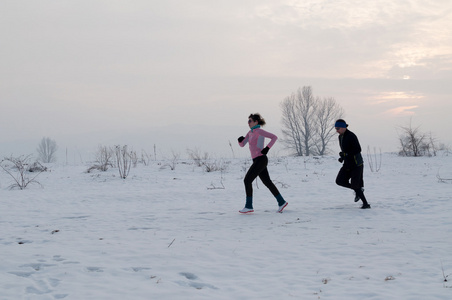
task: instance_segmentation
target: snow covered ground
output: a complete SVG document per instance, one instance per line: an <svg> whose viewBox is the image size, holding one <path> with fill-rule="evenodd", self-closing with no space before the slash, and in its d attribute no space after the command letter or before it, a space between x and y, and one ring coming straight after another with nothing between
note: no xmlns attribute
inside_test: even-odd
<svg viewBox="0 0 452 300"><path fill-rule="evenodd" d="M226 171L207 172L189 160L179 160L174 171L166 165L171 161L160 161L132 168L127 179L120 179L116 168L105 172L85 173L89 166L55 165L37 177L42 186L33 185L25 190L8 190L11 180L5 172L0 171L0 299L336 299L452 299L452 181L439 182L437 174L444 178L452 178L452 154L442 153L436 157L406 158L384 153L380 172L372 172L365 162L365 193L373 209L362 211L354 200L353 192L335 185L335 178L340 166L336 157L311 158L297 157L275 157L270 154L270 175L289 204L284 213L278 215L276 201L259 180L254 185L254 214L244 215L237 213L244 205L243 177L252 160L245 158L216 160Z"/></svg>

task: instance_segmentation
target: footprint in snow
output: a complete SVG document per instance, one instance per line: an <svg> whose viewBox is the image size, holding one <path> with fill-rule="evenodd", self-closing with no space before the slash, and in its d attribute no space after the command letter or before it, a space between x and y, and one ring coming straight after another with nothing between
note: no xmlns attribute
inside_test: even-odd
<svg viewBox="0 0 452 300"><path fill-rule="evenodd" d="M29 286L25 289L26 293L29 294L40 295L49 294L53 292L53 288L57 287L59 285L60 281L59 279L51 278L47 279L37 280L34 280L33 285Z"/></svg>
<svg viewBox="0 0 452 300"><path fill-rule="evenodd" d="M26 264L19 266L22 268L31 268L35 270L35 271L39 271L43 269L44 268L57 266L56 265L56 264L37 263L36 263L29 263L31 264Z"/></svg>
<svg viewBox="0 0 452 300"><path fill-rule="evenodd" d="M89 272L104 272L102 268L98 267L88 267L85 269Z"/></svg>
<svg viewBox="0 0 452 300"><path fill-rule="evenodd" d="M195 280L199 278L195 275L195 274L187 272L183 272L179 273L180 275L185 277L190 280Z"/></svg>
<svg viewBox="0 0 452 300"><path fill-rule="evenodd" d="M198 289L209 288L214 289L218 289L218 288L212 285L203 283L201 282L196 282L193 280L198 280L198 276L195 275L195 274L188 272L181 272L178 274L189 280L189 282L182 281L178 281L177 283L182 286L187 286L192 287Z"/></svg>
<svg viewBox="0 0 452 300"><path fill-rule="evenodd" d="M138 272L146 270L151 270L151 268L145 267L132 267L132 269L134 272Z"/></svg>

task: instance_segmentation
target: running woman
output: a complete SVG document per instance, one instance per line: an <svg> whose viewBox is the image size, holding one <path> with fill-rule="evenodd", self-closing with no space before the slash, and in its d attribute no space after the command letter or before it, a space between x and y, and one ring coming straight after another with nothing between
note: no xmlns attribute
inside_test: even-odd
<svg viewBox="0 0 452 300"><path fill-rule="evenodd" d="M284 209L288 204L284 199L270 178L269 173L267 168L268 162L267 154L269 150L275 143L277 139L277 136L260 128L266 124L266 123L259 113L251 114L248 118L248 123L250 130L245 137L241 136L238 140L240 147L244 147L248 142L253 162L244 179L244 182L246 194L246 200L245 207L238 212L246 214L254 212L253 205L253 194L252 183L259 175L259 177L265 185L275 197L278 203L278 208L277 212L282 213ZM265 138L269 138L270 142L264 147Z"/></svg>

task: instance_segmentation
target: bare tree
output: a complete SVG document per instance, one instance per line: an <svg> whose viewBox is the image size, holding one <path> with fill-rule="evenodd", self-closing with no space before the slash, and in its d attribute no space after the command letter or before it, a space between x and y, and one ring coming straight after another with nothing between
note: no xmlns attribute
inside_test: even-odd
<svg viewBox="0 0 452 300"><path fill-rule="evenodd" d="M55 140L53 140L47 137L43 137L41 141L38 146L37 150L39 159L44 163L51 163L56 161L56 152L58 148L56 143Z"/></svg>
<svg viewBox="0 0 452 300"><path fill-rule="evenodd" d="M336 102L334 98L330 97L319 100L317 108L316 116L317 130L317 139L315 145L318 155L323 155L327 152L327 147L331 139L335 136L336 132L335 133L333 122L338 119L344 115L344 111L342 107Z"/></svg>
<svg viewBox="0 0 452 300"><path fill-rule="evenodd" d="M426 141L427 139L426 135L420 131L420 126L413 128L412 123L412 118L407 126L399 126L402 132L399 136L399 140L401 148L399 154L403 156L421 156L424 154Z"/></svg>
<svg viewBox="0 0 452 300"><path fill-rule="evenodd" d="M306 157L311 155L313 141L316 134L317 129L315 125L316 117L317 103L318 101L313 96L311 87L303 87L300 91L300 88L297 93L297 102L299 117L301 118L302 138L302 144L304 148L305 153Z"/></svg>
<svg viewBox="0 0 452 300"><path fill-rule="evenodd" d="M282 131L284 137L282 140L285 145L290 149L294 150L295 153L299 156L303 156L303 150L301 133L302 133L300 121L297 115L295 95L293 94L286 98L281 104L283 118L282 119L283 128Z"/></svg>
<svg viewBox="0 0 452 300"><path fill-rule="evenodd" d="M314 97L311 86L305 87L297 90L297 93L285 98L281 104L282 113L283 135L283 142L291 149L295 150L295 154L299 156L320 155L326 154L328 144L335 133L333 123L336 119L343 116L343 110L337 102L332 98L326 98Z"/></svg>

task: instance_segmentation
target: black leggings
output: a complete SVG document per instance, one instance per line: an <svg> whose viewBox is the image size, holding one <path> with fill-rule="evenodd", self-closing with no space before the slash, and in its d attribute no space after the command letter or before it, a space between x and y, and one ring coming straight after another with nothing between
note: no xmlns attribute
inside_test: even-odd
<svg viewBox="0 0 452 300"><path fill-rule="evenodd" d="M280 193L277 188L273 183L270 178L267 167L268 163L268 159L266 155L263 155L253 159L253 163L247 173L244 179L245 188L247 197L251 197L253 195L252 182L259 176L263 183L271 192L276 198Z"/></svg>

